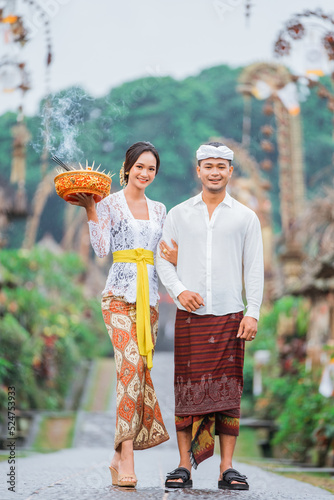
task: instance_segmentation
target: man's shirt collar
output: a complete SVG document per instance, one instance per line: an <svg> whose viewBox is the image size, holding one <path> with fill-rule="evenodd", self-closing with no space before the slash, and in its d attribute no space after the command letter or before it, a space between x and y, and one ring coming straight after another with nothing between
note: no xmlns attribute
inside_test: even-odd
<svg viewBox="0 0 334 500"><path fill-rule="evenodd" d="M226 192L224 199L221 203L222 204L224 204L232 208L232 197L230 196L228 192ZM199 192L193 199L193 203L194 207L197 203L203 202L202 195L203 192Z"/></svg>

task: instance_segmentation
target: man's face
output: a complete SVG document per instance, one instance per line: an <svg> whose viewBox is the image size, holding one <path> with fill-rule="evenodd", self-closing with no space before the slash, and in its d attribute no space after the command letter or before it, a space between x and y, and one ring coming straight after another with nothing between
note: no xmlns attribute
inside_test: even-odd
<svg viewBox="0 0 334 500"><path fill-rule="evenodd" d="M228 160L219 158L209 158L201 161L199 166L197 166L197 171L198 177L202 183L203 189L208 191L212 193L218 193L224 191L232 175L233 170L233 166L230 166Z"/></svg>

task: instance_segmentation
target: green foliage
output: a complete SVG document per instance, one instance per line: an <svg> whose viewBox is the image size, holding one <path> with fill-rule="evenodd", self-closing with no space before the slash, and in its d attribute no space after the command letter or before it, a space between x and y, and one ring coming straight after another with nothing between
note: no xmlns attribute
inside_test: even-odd
<svg viewBox="0 0 334 500"><path fill-rule="evenodd" d="M291 387L295 382L295 378L290 376L288 377L283 377L279 376L278 370L276 365L274 365L270 376L266 376L264 380L265 392L257 399L256 406L256 415L260 418L272 420L276 420L280 415L291 392Z"/></svg>
<svg viewBox="0 0 334 500"><path fill-rule="evenodd" d="M30 400L33 393L37 396L33 398L34 403L38 405L40 398L36 381L31 370L32 361L34 357L34 351L38 351L36 344L35 339L31 339L29 333L12 314L6 313L0 320L1 342L4 359L6 363L6 372L2 374L1 383L4 386L14 386L17 399L23 402L22 408L26 407L25 403Z"/></svg>
<svg viewBox="0 0 334 500"><path fill-rule="evenodd" d="M285 370L282 363L281 354L277 352L278 343L277 332L281 318L294 318L294 331L284 338L284 348L286 352L293 339L305 339L308 327L309 315L308 300L291 296L285 296L275 302L272 308L262 314L259 324L259 330L257 341L249 346L250 354L258 349L268 349L272 352L270 366L263 368L264 393L256 399L255 408L255 413L258 418L274 420L277 424L279 429L274 438L273 443L280 454L301 462L312 461L317 461L318 465L324 465L329 448L334 439L334 411L331 397L327 399L319 393L320 374L305 371L305 363L298 360L296 352L294 363L291 370Z"/></svg>
<svg viewBox="0 0 334 500"><path fill-rule="evenodd" d="M242 136L243 100L236 87L242 68L233 69L223 65L204 70L198 75L177 81L169 77L148 77L125 83L113 89L104 98L94 99L78 88L69 88L54 95L52 102L53 109L57 108L60 99L70 97L72 101L72 111L78 119L78 131L77 144L82 153L76 160L92 159L118 174L126 150L131 143L140 140L149 140L155 144L161 155L161 169L157 180L149 189L149 196L165 203L168 209L192 195L197 188L194 168L195 152L199 144L213 137L225 136L240 141ZM316 89L312 89L308 98L302 104L305 168L307 186L311 197L326 181L325 170L331 163L331 156L334 150L331 134L331 115L324 100L320 101L316 94ZM41 179L39 166L42 147L42 116L26 118L27 126L33 138L27 152L27 187L29 200L33 196ZM50 230L57 241L61 240L64 203L54 194L49 198L42 218L38 238ZM11 144L11 129L17 117L14 113L7 113L0 117L0 176L9 181ZM260 127L265 123L275 124L275 117L263 116L261 102L253 100L252 109L251 152L259 162L266 156L260 147L261 137ZM272 156L274 168L269 174L263 173L264 177L269 178L272 185L272 199L275 229L279 230L280 223L277 151ZM19 246L23 236L22 224L17 223L10 233L11 245ZM62 131L53 119L51 126L54 145L59 146ZM113 189L118 189L118 179L115 175ZM324 78L324 83L329 86L329 79ZM52 228L48 222L52 217Z"/></svg>
<svg viewBox="0 0 334 500"><path fill-rule="evenodd" d="M57 111L60 100L70 98L72 103L67 113L68 123L72 122L72 113L75 118L78 133L76 141L78 152L74 154L75 161L94 160L104 168L114 172L112 190L119 190L118 173L124 159L124 154L129 145L139 140L149 140L158 148L161 158L161 167L157 179L148 189L149 197L162 201L168 209L195 193L198 188L195 172L195 152L199 145L213 137L223 136L241 142L244 104L242 96L237 92L238 78L243 68L232 69L224 64L203 71L197 75L178 81L168 77L148 77L125 83L113 89L105 97L94 99L75 86L54 94L51 105L53 111ZM305 173L308 196L313 197L327 181L333 152L331 112L327 108L326 101L318 98L316 89L312 89L306 100L301 103L301 114L304 139L303 147L305 163ZM28 200L32 200L41 179L40 158L43 147L43 115L25 118L32 138L27 150L27 181ZM37 237L41 238L46 232L51 233L57 241L61 240L63 233L64 202L54 193L49 197L42 215ZM262 113L263 102L252 99L250 153L260 162L267 156L261 148L262 134L260 130L265 123L275 126L275 116L267 116ZM11 129L17 119L15 113L7 113L0 117L0 177L9 183L11 148ZM274 166L270 172L262 172L262 176L272 184L271 196L275 232L280 231L279 188L277 138L273 137L276 147L271 156ZM16 221L8 230L11 246L20 247L24 234L24 221ZM52 118L51 123L52 144L58 149L62 141L63 128ZM330 86L330 78L323 78L323 83ZM50 161L49 170L55 165ZM41 114L45 110L41 103Z"/></svg>
<svg viewBox="0 0 334 500"><path fill-rule="evenodd" d="M263 368L263 374L264 394L257 399L255 409L257 414L260 418L271 419L276 419L280 414L290 394L292 385L297 382L299 375L300 368L296 362L294 373L286 372L282 377L282 368L279 362L277 346L277 332L280 318L294 318L295 322L295 327L294 336L305 338L308 325L308 317L307 302L303 297L285 296L275 302L270 310L264 311L260 318L256 343L251 344L249 348L250 352L263 349L269 350L271 357L269 366Z"/></svg>
<svg viewBox="0 0 334 500"><path fill-rule="evenodd" d="M80 284L84 274L84 266L76 254L66 254L56 256L45 250L35 248L31 251L15 250L1 250L2 261L1 276L3 285L0 291L0 330L2 353L0 360L0 402L5 405L6 386L16 386L18 408L43 408L52 409L61 408L70 382L81 359L106 354L111 351L111 344L107 336L98 301L85 298L83 288Z"/></svg>
<svg viewBox="0 0 334 500"><path fill-rule="evenodd" d="M327 406L328 400L321 395L318 391L319 382L311 379L310 374L304 374L304 377L300 379L295 383L290 385L289 395L284 404L283 410L278 417L279 430L275 436L273 442L275 444L279 444L283 452L296 460L304 462L308 460L310 450L315 444L315 438L314 433L319 421L319 417Z"/></svg>
<svg viewBox="0 0 334 500"><path fill-rule="evenodd" d="M268 310L263 310L259 322L256 343L251 343L249 347L250 352L254 352L255 350L266 349L270 350L273 356L275 355L276 347L276 340L278 324L280 316L284 316L289 318L294 317L296 321L295 326L295 334L299 337L305 337L307 330L309 318L309 313L308 302L302 297L284 296L273 303L273 306Z"/></svg>
<svg viewBox="0 0 334 500"><path fill-rule="evenodd" d="M316 430L321 430L323 435L328 439L334 441L334 406L331 398L324 401L326 402L322 406L321 411L316 415L317 423L318 421L318 426Z"/></svg>
<svg viewBox="0 0 334 500"><path fill-rule="evenodd" d="M270 309L262 311L259 322L256 342L246 344L246 350L244 368L244 383L243 398L247 397L247 404L245 406L244 417L247 405L247 414L254 414L254 408L258 417L266 419L276 419L279 415L290 393L289 384L296 378L291 375L281 378L277 347L277 332L280 316L295 318L295 336L304 338L306 334L308 325L308 310L307 301L301 297L285 296L275 302ZM253 385L254 353L259 350L270 350L270 361L269 366L264 366L262 369L264 389L264 394L257 399L253 397Z"/></svg>
<svg viewBox="0 0 334 500"><path fill-rule="evenodd" d="M243 396L252 396L253 388L253 361L252 356L247 354L247 352L246 352L244 360L244 364L243 373L244 379Z"/></svg>
<svg viewBox="0 0 334 500"><path fill-rule="evenodd" d="M249 352L248 354L248 347L246 343L246 349L244 361L243 376L244 382L242 399L241 400L241 416L244 417L253 416L254 410L253 384L253 358Z"/></svg>
<svg viewBox="0 0 334 500"><path fill-rule="evenodd" d="M317 94L317 89L316 87L310 91L306 100L302 103L301 108L303 135L304 143L303 147L304 151L306 184L308 188L310 199L321 192L322 187L328 185L328 179L332 172L332 157L334 150L334 146L332 136L332 112L327 108L327 99L320 99ZM320 81L333 93L333 87L330 77L324 76Z"/></svg>

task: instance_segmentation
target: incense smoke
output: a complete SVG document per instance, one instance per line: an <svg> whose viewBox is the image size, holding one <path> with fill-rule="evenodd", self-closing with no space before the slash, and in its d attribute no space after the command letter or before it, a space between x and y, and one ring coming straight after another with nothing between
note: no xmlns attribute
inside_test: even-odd
<svg viewBox="0 0 334 500"><path fill-rule="evenodd" d="M55 155L67 162L73 161L77 162L83 160L83 152L77 142L80 131L80 125L84 122L82 100L92 99L85 94L82 89L74 87L60 93L50 96L44 105L42 113L42 134L46 148L51 155Z"/></svg>

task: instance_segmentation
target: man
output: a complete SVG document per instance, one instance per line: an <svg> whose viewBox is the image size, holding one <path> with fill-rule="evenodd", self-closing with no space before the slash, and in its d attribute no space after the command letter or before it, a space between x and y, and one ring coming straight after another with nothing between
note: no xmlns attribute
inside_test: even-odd
<svg viewBox="0 0 334 500"><path fill-rule="evenodd" d="M180 459L179 467L167 475L165 486L176 488L192 487L191 469L213 454L215 433L219 435L221 458L218 487L222 489L250 489L245 476L233 469L232 460L237 437L239 433L240 401L243 385L244 343L255 339L263 290L263 255L260 223L254 212L231 197L225 190L233 172L233 151L220 142L201 145L197 152L197 174L202 186L202 192L173 208L168 214L163 231L163 240L160 245L161 253L157 258L157 269L161 280L178 307L175 325L175 418ZM164 259L168 254L168 248L164 243L171 245L173 239L178 246L177 268ZM242 295L243 281L247 304L245 316Z"/></svg>

